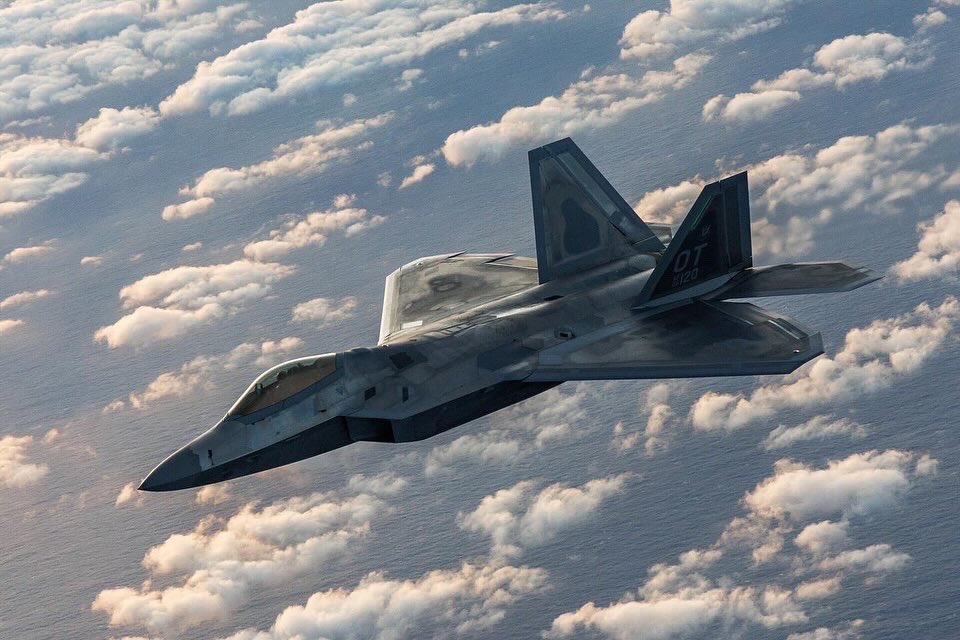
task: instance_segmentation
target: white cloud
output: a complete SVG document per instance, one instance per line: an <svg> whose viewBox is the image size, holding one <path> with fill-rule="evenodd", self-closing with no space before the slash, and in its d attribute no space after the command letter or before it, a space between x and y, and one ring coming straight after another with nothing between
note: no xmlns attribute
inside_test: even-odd
<svg viewBox="0 0 960 640"><path fill-rule="evenodd" d="M792 633L787 636L786 640L856 640L862 637L861 632L865 620L860 619L856 619L844 625L830 628L826 627L819 627L810 631L798 633Z"/></svg>
<svg viewBox="0 0 960 640"><path fill-rule="evenodd" d="M949 21L947 15L940 10L934 7L930 7L925 13L918 14L913 17L913 25L919 33L924 33L930 29L944 24Z"/></svg>
<svg viewBox="0 0 960 640"><path fill-rule="evenodd" d="M3 256L2 263L11 264L19 264L28 260L44 256L53 252L55 248L55 242L51 239L41 244L14 248ZM1 269L3 264L0 264Z"/></svg>
<svg viewBox="0 0 960 640"><path fill-rule="evenodd" d="M839 38L821 47L814 54L812 66L789 69L772 80L759 80L752 85L751 92L738 93L732 99L720 94L710 99L703 107L703 120L708 121L717 119L742 122L760 120L801 99L801 92L809 89L831 86L839 90L864 81L877 81L896 71L923 69L932 62L933 56L928 42L918 38L906 38L883 32L876 32L864 35L850 35Z"/></svg>
<svg viewBox="0 0 960 640"><path fill-rule="evenodd" d="M940 278L950 275L957 275L960 264L960 200L951 200L945 204L943 211L931 220L921 223L917 228L921 234L916 253L906 260L896 263L891 270L903 282L914 281L929 278Z"/></svg>
<svg viewBox="0 0 960 640"><path fill-rule="evenodd" d="M293 22L270 31L262 39L244 44L210 62L201 62L192 78L179 87L160 104L161 113L168 115L207 109L214 114L242 114L254 112L280 102L288 102L324 87L340 85L378 68L404 66L436 50L462 41L490 28L559 19L567 15L549 4L519 4L488 12L476 12L476 5L448 0L370 0L362 3L338 0L331 2L319 2L297 12Z"/></svg>
<svg viewBox="0 0 960 640"><path fill-rule="evenodd" d="M203 246L203 242L199 241L198 242L190 243L182 247L181 251L185 253L194 252L202 248Z"/></svg>
<svg viewBox="0 0 960 640"><path fill-rule="evenodd" d="M418 68L411 68L405 70L401 73L400 82L397 88L401 91L409 90L423 75L423 70Z"/></svg>
<svg viewBox="0 0 960 640"><path fill-rule="evenodd" d="M464 563L458 570L433 570L415 579L391 579L380 573L367 574L354 589L333 589L313 594L303 606L290 606L280 614L270 629L265 631L245 630L231 636L229 640L299 640L305 638L367 638L373 640L394 640L404 637L415 637L431 622L440 624L445 630L458 633L488 629L503 618L505 608L523 596L543 590L547 572L536 568Z"/></svg>
<svg viewBox="0 0 960 640"><path fill-rule="evenodd" d="M675 60L669 71L649 70L638 78L625 74L600 75L580 80L568 86L561 95L544 98L538 105L511 108L496 122L454 132L447 137L442 148L442 153L449 164L456 166L470 166L480 160L498 160L509 147L524 143L542 143L587 129L608 126L618 122L629 113L645 105L659 100L665 92L683 87L697 75L711 58L703 54L690 54Z"/></svg>
<svg viewBox="0 0 960 640"><path fill-rule="evenodd" d="M411 174L403 179L399 185L399 189L403 189L421 182L435 171L435 165L432 163L425 163L416 166Z"/></svg>
<svg viewBox="0 0 960 640"><path fill-rule="evenodd" d="M385 472L371 476L363 474L356 474L350 477L347 485L350 490L360 493L368 493L383 497L395 496L400 494L407 487L409 483L407 479L396 475L390 472Z"/></svg>
<svg viewBox="0 0 960 640"><path fill-rule="evenodd" d="M208 2L154 3L87 0L82 2L13 3L0 10L0 21L6 26L0 56L4 61L4 72L0 76L0 117L7 118L17 114L39 111L53 105L73 102L102 87L127 84L150 76L211 43L226 29L231 28L245 13L245 4L220 7L207 11Z"/></svg>
<svg viewBox="0 0 960 640"><path fill-rule="evenodd" d="M34 484L47 475L49 469L46 464L29 462L26 451L34 442L33 436L6 436L0 437L0 487L9 488L23 488ZM4 333L2 322L0 320L0 334Z"/></svg>
<svg viewBox="0 0 960 640"><path fill-rule="evenodd" d="M853 439L860 439L866 437L867 431L865 427L847 418L837 418L827 415L817 415L800 424L794 426L780 425L769 433L761 445L768 450L785 448L799 442L842 436Z"/></svg>
<svg viewBox="0 0 960 640"><path fill-rule="evenodd" d="M355 196L340 195L335 199L332 207L300 216L289 215L284 217L282 226L269 232L269 239L253 241L244 246L244 255L258 261L277 259L295 250L311 246L316 247L323 247L333 233L341 233L347 237L355 235L386 222L386 217L379 215L372 215L364 208L354 206Z"/></svg>
<svg viewBox="0 0 960 640"><path fill-rule="evenodd" d="M324 328L353 317L358 304L357 298L351 296L347 296L338 300L333 300L326 298L317 298L295 305L292 314L292 320L296 322L313 324L320 328Z"/></svg>
<svg viewBox="0 0 960 640"><path fill-rule="evenodd" d="M656 564L649 569L647 579L636 591L605 607L590 603L556 617L546 637L580 636L580 629L589 629L609 638L656 640L687 636L718 624L735 635L749 636L749 624L771 629L808 622L803 603L835 596L848 576L865 574L870 581L905 566L910 557L883 543L847 550L849 519L893 506L919 474L912 468L922 456L897 450L855 454L819 469L781 459L772 474L744 496L746 515L732 519L715 543L705 549L693 548L681 554L676 564ZM783 548L783 537L808 519L826 514L845 514L842 522L821 521L807 525L796 537L796 553ZM752 566L738 568L736 575L717 574L724 566L717 561L726 557L726 567L736 563L744 552L753 558ZM775 557L792 571L774 574L755 568Z"/></svg>
<svg viewBox="0 0 960 640"><path fill-rule="evenodd" d="M163 400L197 394L201 391L208 391L218 386L230 372L258 367L264 368L272 365L303 348L303 341L295 337L286 337L276 341L266 341L259 343L243 343L228 352L217 355L201 355L183 364L178 370L162 373L141 390L130 393L127 401L130 407L139 410L144 410ZM116 400L108 406L110 412L125 408L125 403L121 400Z"/></svg>
<svg viewBox="0 0 960 640"><path fill-rule="evenodd" d="M670 8L666 11L649 10L636 15L625 27L620 42L622 59L636 58L645 59L673 53L680 47L696 44L705 40L736 40L773 27L780 23L783 15L795 0L670 0Z"/></svg>
<svg viewBox="0 0 960 640"><path fill-rule="evenodd" d="M951 178L943 165L920 164L932 149L949 141L953 142L960 132L960 127L952 125L914 126L900 123L872 135L844 136L825 148L804 147L737 169L749 171L755 252L781 256L799 255L813 247L815 229L824 225L838 212L895 213L900 211L900 202L936 185L947 187ZM633 207L644 220L678 223L689 210L703 186L712 180L695 176L676 185L657 189L646 194ZM797 210L808 213L781 218L784 214Z"/></svg>
<svg viewBox="0 0 960 640"><path fill-rule="evenodd" d="M199 505L219 505L229 501L232 497L230 490L230 485L227 483L218 483L204 486L196 492L195 503Z"/></svg>
<svg viewBox="0 0 960 640"><path fill-rule="evenodd" d="M145 277L121 289L120 294L124 309L134 309L115 323L98 329L94 336L95 340L105 342L112 348L120 346L143 346L182 335L198 327L218 320L238 311L251 302L266 297L275 282L292 274L295 268L275 263L263 263L246 260L238 260L233 262L206 266L180 266Z"/></svg>
<svg viewBox="0 0 960 640"><path fill-rule="evenodd" d="M285 499L260 507L253 503L247 504L228 519L204 518L191 533L173 535L146 553L143 564L153 576L165 576L164 587L155 587L150 580L139 587L117 587L100 591L92 605L94 610L107 613L111 626L140 627L152 634L170 636L209 622L223 622L255 596L259 588L279 584L320 569L328 563L357 549L374 519L388 509L378 497L365 494L343 497L325 493L315 493L307 496Z"/></svg>
<svg viewBox="0 0 960 640"><path fill-rule="evenodd" d="M669 436L668 429L673 428L678 421L669 402L671 394L683 383L669 382L659 382L650 387L645 394L641 407L641 417L646 416L645 428L642 433L638 431L628 432L621 421L614 428L614 436L613 445L617 450L622 452L632 449L642 436L644 440L644 448L647 455L651 455L658 451L666 448L669 443Z"/></svg>
<svg viewBox="0 0 960 640"><path fill-rule="evenodd" d="M748 395L711 392L704 393L691 407L690 417L695 428L707 430L719 429L734 430L755 421L769 417L784 409L819 407L826 403L845 401L889 387L902 377L913 374L932 356L940 352L940 346L953 335L955 322L960 315L960 301L949 296L937 308L923 302L912 311L896 317L877 320L865 327L852 329L847 333L843 349L833 357L820 357L779 382L758 387Z"/></svg>
<svg viewBox="0 0 960 640"><path fill-rule="evenodd" d="M153 130L159 123L159 114L150 107L125 107L120 110L113 108L101 108L98 116L88 120L77 127L75 138L76 143L89 148L102 151L119 149L129 141Z"/></svg>
<svg viewBox="0 0 960 640"><path fill-rule="evenodd" d="M39 289L34 291L23 291L9 296L0 301L0 310L11 308L30 303L36 300L52 295L52 292L46 289Z"/></svg>
<svg viewBox="0 0 960 640"><path fill-rule="evenodd" d="M449 474L464 463L476 463L495 466L512 464L534 451L549 446L554 442L586 432L588 428L587 415L582 406L588 392L588 386L582 384L570 389L553 389L527 400L520 405L501 410L499 423L509 428L489 428L477 434L469 434L459 437L447 444L433 447L426 456L424 472L427 477Z"/></svg>
<svg viewBox="0 0 960 640"><path fill-rule="evenodd" d="M357 151L369 148L372 143L368 141L356 141L372 129L382 127L393 118L390 112L372 118L360 119L341 124L324 121L318 123L319 132L304 136L276 147L271 158L258 163L238 168L221 167L208 170L191 186L181 188L180 193L192 199L184 203L169 205L163 209L163 219L168 220L191 217L208 210L218 196L260 188L265 184L278 180L314 176L324 173L334 162L348 162Z"/></svg>
<svg viewBox="0 0 960 640"><path fill-rule="evenodd" d="M83 256L80 261L81 266L85 266L89 265L96 266L100 265L103 261L103 256Z"/></svg>
<svg viewBox="0 0 960 640"><path fill-rule="evenodd" d="M137 507L142 507L144 503L144 496L138 491L135 483L131 482L123 486L115 500L115 506L121 506L127 504L132 504Z"/></svg>
<svg viewBox="0 0 960 640"><path fill-rule="evenodd" d="M524 550L547 544L565 529L581 524L590 519L605 500L622 491L631 474L622 474L593 480L578 487L571 487L557 482L535 493L537 482L523 481L483 498L477 508L471 513L458 513L458 521L464 530L486 533L491 539L493 557L519 556Z"/></svg>

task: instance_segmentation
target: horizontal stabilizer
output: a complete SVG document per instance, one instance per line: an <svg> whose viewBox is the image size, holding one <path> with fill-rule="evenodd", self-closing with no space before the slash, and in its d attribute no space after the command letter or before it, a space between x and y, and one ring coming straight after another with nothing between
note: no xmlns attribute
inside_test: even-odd
<svg viewBox="0 0 960 640"><path fill-rule="evenodd" d="M842 292L851 291L882 278L882 275L865 268L856 268L840 262L788 264L745 269L726 285L709 297L713 299L728 299Z"/></svg>
<svg viewBox="0 0 960 640"><path fill-rule="evenodd" d="M774 374L786 374L823 352L820 333L813 334L793 320L746 303L697 301L656 313L638 317L541 351L538 365L527 381L545 381L607 379L635 379Z"/></svg>

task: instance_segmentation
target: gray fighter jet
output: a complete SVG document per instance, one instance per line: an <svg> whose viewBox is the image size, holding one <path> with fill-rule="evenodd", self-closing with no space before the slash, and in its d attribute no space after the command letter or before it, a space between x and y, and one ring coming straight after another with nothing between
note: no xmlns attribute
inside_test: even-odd
<svg viewBox="0 0 960 640"><path fill-rule="evenodd" d="M417 259L387 276L378 346L295 359L267 370L250 385L217 425L162 461L139 486L140 490L163 491L197 487L281 466L358 442L409 442L423 440L572 380L636 379L785 374L822 353L822 338L794 320L733 299L849 291L879 279L872 271L836 262L753 266L746 172L706 185L679 228L644 222L569 138L529 151L537 260L504 253L454 253Z"/></svg>

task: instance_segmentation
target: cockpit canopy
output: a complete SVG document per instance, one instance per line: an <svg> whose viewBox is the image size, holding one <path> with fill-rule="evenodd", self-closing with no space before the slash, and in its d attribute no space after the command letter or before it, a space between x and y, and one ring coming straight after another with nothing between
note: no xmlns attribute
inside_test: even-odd
<svg viewBox="0 0 960 640"><path fill-rule="evenodd" d="M227 413L225 417L244 416L282 401L336 372L336 354L325 354L291 360L278 365L266 371L256 379Z"/></svg>

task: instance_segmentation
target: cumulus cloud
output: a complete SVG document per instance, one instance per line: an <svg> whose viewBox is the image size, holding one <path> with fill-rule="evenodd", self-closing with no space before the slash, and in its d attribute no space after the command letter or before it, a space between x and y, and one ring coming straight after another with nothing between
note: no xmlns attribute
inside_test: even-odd
<svg viewBox="0 0 960 640"><path fill-rule="evenodd" d="M355 196L343 194L335 199L332 207L300 216L292 215L284 216L282 227L270 230L268 239L253 241L244 246L244 254L249 258L260 261L276 259L298 249L309 247L323 247L332 234L339 233L349 237L379 225L386 221L386 217L379 215L370 215L367 209L355 206Z"/></svg>
<svg viewBox="0 0 960 640"><path fill-rule="evenodd" d="M459 633L487 629L501 620L507 607L523 596L541 591L546 583L546 571L536 568L464 563L458 570L433 570L415 579L391 579L381 573L367 574L354 589L334 589L313 594L304 605L289 607L280 614L270 629L265 631L243 630L227 640L298 640L302 638L368 638L374 640L391 640L415 635L429 623L438 623Z"/></svg>
<svg viewBox="0 0 960 640"><path fill-rule="evenodd" d="M426 163L417 165L409 176L406 176L401 182L399 186L401 190L421 182L433 173L435 169L435 165L431 163Z"/></svg>
<svg viewBox="0 0 960 640"><path fill-rule="evenodd" d="M154 587L151 580L138 587L117 587L100 591L91 607L108 615L111 626L143 628L152 634L171 636L210 622L223 622L252 598L259 588L273 586L317 570L334 560L349 555L368 534L371 522L388 508L377 496L365 494L338 496L327 493L315 493L307 496L285 499L261 507L251 502L227 519L212 517L202 520L192 532L172 535L146 553L142 564L154 576L164 576L165 587Z"/></svg>
<svg viewBox="0 0 960 640"><path fill-rule="evenodd" d="M536 492L537 482L523 481L483 498L477 508L471 512L458 514L458 521L463 529L488 535L491 539L493 557L519 556L523 550L547 544L565 529L581 524L590 519L605 500L622 491L631 474L622 474L593 480L578 487L571 487L562 483L556 483Z"/></svg>
<svg viewBox="0 0 960 640"><path fill-rule="evenodd" d="M903 282L913 281L930 278L941 278L948 275L956 275L960 266L960 200L950 200L944 207L943 211L931 220L922 223L917 227L921 237L918 243L917 250L911 257L894 265L891 270Z"/></svg>
<svg viewBox="0 0 960 640"><path fill-rule="evenodd" d="M52 295L52 292L46 289L39 289L34 291L24 291L10 295L0 301L0 310L11 308L27 304L39 299Z"/></svg>
<svg viewBox="0 0 960 640"><path fill-rule="evenodd" d="M910 557L881 542L859 549L848 549L850 519L892 507L919 475L915 465L923 456L896 450L866 452L830 462L821 469L781 459L772 474L744 496L745 515L733 518L710 548L685 550L674 564L656 564L649 569L646 581L635 592L626 594L618 601L602 607L592 602L555 617L547 637L577 636L583 628L614 639L668 639L703 631L716 624L744 635L751 624L770 629L807 623L808 617L803 604L838 594L843 581L856 574L872 580L905 567ZM721 574L720 558L736 561L744 552L753 558L753 566L739 569L736 576ZM775 576L754 568L778 556L793 569ZM783 537L807 522L795 539L796 553L784 548ZM841 522L809 520L826 515L843 515Z"/></svg>
<svg viewBox="0 0 960 640"><path fill-rule="evenodd" d="M229 483L219 483L205 486L197 491L195 499L195 503L199 505L209 505L213 506L222 504L228 501L232 498Z"/></svg>
<svg viewBox="0 0 960 640"><path fill-rule="evenodd" d="M103 261L103 256L83 256L80 261L81 266L96 266L100 265Z"/></svg>
<svg viewBox="0 0 960 640"><path fill-rule="evenodd" d="M55 248L55 242L51 239L39 245L33 245L14 248L4 255L0 268L5 264L18 264L35 258L44 256L53 252Z"/></svg>
<svg viewBox="0 0 960 640"><path fill-rule="evenodd" d="M34 440L32 436L8 436L0 437L0 487L9 488L23 488L34 484L47 475L49 469L46 464L30 462L27 455L27 449L32 446ZM4 332L0 320L0 335Z"/></svg>
<svg viewBox="0 0 960 640"><path fill-rule="evenodd" d="M224 31L233 27L246 14L245 3L208 9L207 2L154 3L90 0L82 2L62 3L13 3L0 10L0 21L8 26L0 52L6 68L0 79L0 117L4 118L78 100L102 87L127 84L146 78L213 42Z"/></svg>
<svg viewBox="0 0 960 640"><path fill-rule="evenodd" d="M141 492L138 491L135 483L131 482L123 486L120 491L115 500L115 506L121 506L127 504L131 504L137 507L142 507L144 503L144 498Z"/></svg>
<svg viewBox="0 0 960 640"><path fill-rule="evenodd" d="M290 101L325 87L341 85L379 68L405 66L438 49L455 44L491 28L560 19L567 15L549 4L518 4L487 12L478 12L475 4L441 0L373 0L361 3L339 0L331 2L319 2L297 12L293 22L272 30L261 39L240 46L210 62L201 62L192 78L178 87L159 107L164 115L207 110L214 114L242 114L255 112L277 103Z"/></svg>
<svg viewBox="0 0 960 640"><path fill-rule="evenodd" d="M352 296L347 296L338 300L333 300L326 298L317 298L295 305L292 315L293 322L309 323L321 328L327 327L352 317L358 305L357 299Z"/></svg>
<svg viewBox="0 0 960 640"><path fill-rule="evenodd" d="M928 42L918 37L906 38L883 32L876 32L864 35L855 34L836 39L815 51L812 66L789 69L772 80L759 80L752 85L750 92L740 93L731 98L721 95L711 98L703 107L704 121L719 120L742 122L760 120L785 107L800 100L803 90L831 86L839 90L864 81L878 81L893 72L922 69L932 62L933 56Z"/></svg>
<svg viewBox="0 0 960 640"><path fill-rule="evenodd" d="M648 10L640 13L627 24L620 40L622 59L634 58L645 59L673 53L680 47L694 45L705 40L736 40L771 28L780 24L783 14L798 0L671 0L669 9L665 11Z"/></svg>
<svg viewBox="0 0 960 640"><path fill-rule="evenodd" d="M110 347L128 346L143 347L156 341L171 339L237 312L250 302L261 299L269 293L274 283L292 274L296 269L280 264L238 260L233 262L206 266L181 266L147 276L121 289L120 296L124 309L134 309L115 323L98 329L94 335L94 340L105 342Z"/></svg>
<svg viewBox="0 0 960 640"><path fill-rule="evenodd" d="M856 619L848 623L835 627L819 627L811 631L796 633L792 633L787 636L786 640L856 640L862 637L861 632L865 621L861 619Z"/></svg>
<svg viewBox="0 0 960 640"><path fill-rule="evenodd" d="M644 440L644 448L647 455L651 455L657 451L666 448L669 443L669 429L675 426L678 421L670 403L670 397L683 383L669 382L658 382L648 389L641 404L641 416L647 416L644 431L628 431L622 421L615 424L613 445L617 450L622 452L632 449L642 436Z"/></svg>
<svg viewBox="0 0 960 640"><path fill-rule="evenodd" d="M432 477L451 473L461 465L468 463L496 466L513 464L534 451L549 446L554 442L585 432L587 415L582 406L588 392L588 386L580 384L572 389L553 389L527 400L523 404L505 409L499 413L499 424L507 425L507 428L490 428L476 434L467 434L459 437L447 444L435 446L426 456L424 470L425 476Z"/></svg>
<svg viewBox="0 0 960 640"><path fill-rule="evenodd" d="M510 147L523 143L537 143L571 135L579 131L611 125L618 122L632 111L658 100L668 91L681 88L691 81L710 60L710 56L702 54L688 54L675 60L669 70L649 70L637 77L626 74L599 75L582 79L568 86L561 95L546 97L537 105L510 108L497 122L454 132L447 137L442 148L443 156L449 164L455 166L470 166L481 160L498 160Z"/></svg>
<svg viewBox="0 0 960 640"><path fill-rule="evenodd" d="M780 425L769 433L761 445L768 450L785 448L800 442L840 436L855 439L861 439L867 436L867 431L865 427L847 418L838 418L828 415L817 415L798 425L792 426Z"/></svg>
<svg viewBox="0 0 960 640"><path fill-rule="evenodd" d="M690 417L695 428L706 430L720 429L733 430L761 419L768 418L785 409L817 407L829 402L845 401L889 387L901 378L914 373L953 335L954 326L960 314L960 303L955 297L949 297L937 307L922 303L910 312L892 318L876 320L865 327L852 329L847 333L843 349L832 357L820 357L779 382L758 387L748 395L711 392L704 393L691 407Z"/></svg>
<svg viewBox="0 0 960 640"><path fill-rule="evenodd" d="M258 163L238 168L220 167L208 170L191 186L183 187L180 194L192 198L186 202L165 207L162 214L164 220L188 218L208 210L219 196L260 188L265 184L278 180L315 176L323 173L334 163L348 161L357 151L369 148L373 143L360 139L371 130L384 126L393 118L390 112L371 118L361 119L339 124L328 121L318 122L319 132L301 137L276 147L271 158Z"/></svg>
<svg viewBox="0 0 960 640"><path fill-rule="evenodd" d="M784 153L738 169L749 171L752 201L754 245L755 254L766 253L779 256L799 255L813 247L816 230L839 213L853 212L876 213L899 213L901 200L912 197L934 186L949 187L951 177L943 165L920 164L931 150L948 143L954 144L960 128L954 125L913 126L904 122L871 135L844 136L829 146L821 148L808 147ZM689 210L704 185L714 179L696 176L679 184L654 190L643 196L633 207L644 220L678 223ZM803 215L786 215L797 210L804 211Z"/></svg>
<svg viewBox="0 0 960 640"><path fill-rule="evenodd" d="M912 22L918 33L923 33L931 29L944 24L950 20L945 13L935 7L929 7L925 13L915 15Z"/></svg>
<svg viewBox="0 0 960 640"><path fill-rule="evenodd" d="M195 394L202 390L208 391L220 385L231 372L247 370L253 367L267 368L303 348L303 341L295 337L286 337L276 341L266 341L259 343L243 343L228 352L217 355L201 355L183 364L178 370L162 373L141 390L130 393L126 402L117 399L104 408L107 413L118 411L129 405L133 409L144 410L163 400Z"/></svg>
<svg viewBox="0 0 960 640"><path fill-rule="evenodd" d="M23 320L17 319L0 319L0 335L3 335L23 326L25 324Z"/></svg>
<svg viewBox="0 0 960 640"><path fill-rule="evenodd" d="M137 138L153 130L159 123L159 114L150 107L126 107L120 110L113 108L101 108L98 116L88 120L77 127L75 138L75 142L86 147L102 151L109 150L116 150L132 139Z"/></svg>

